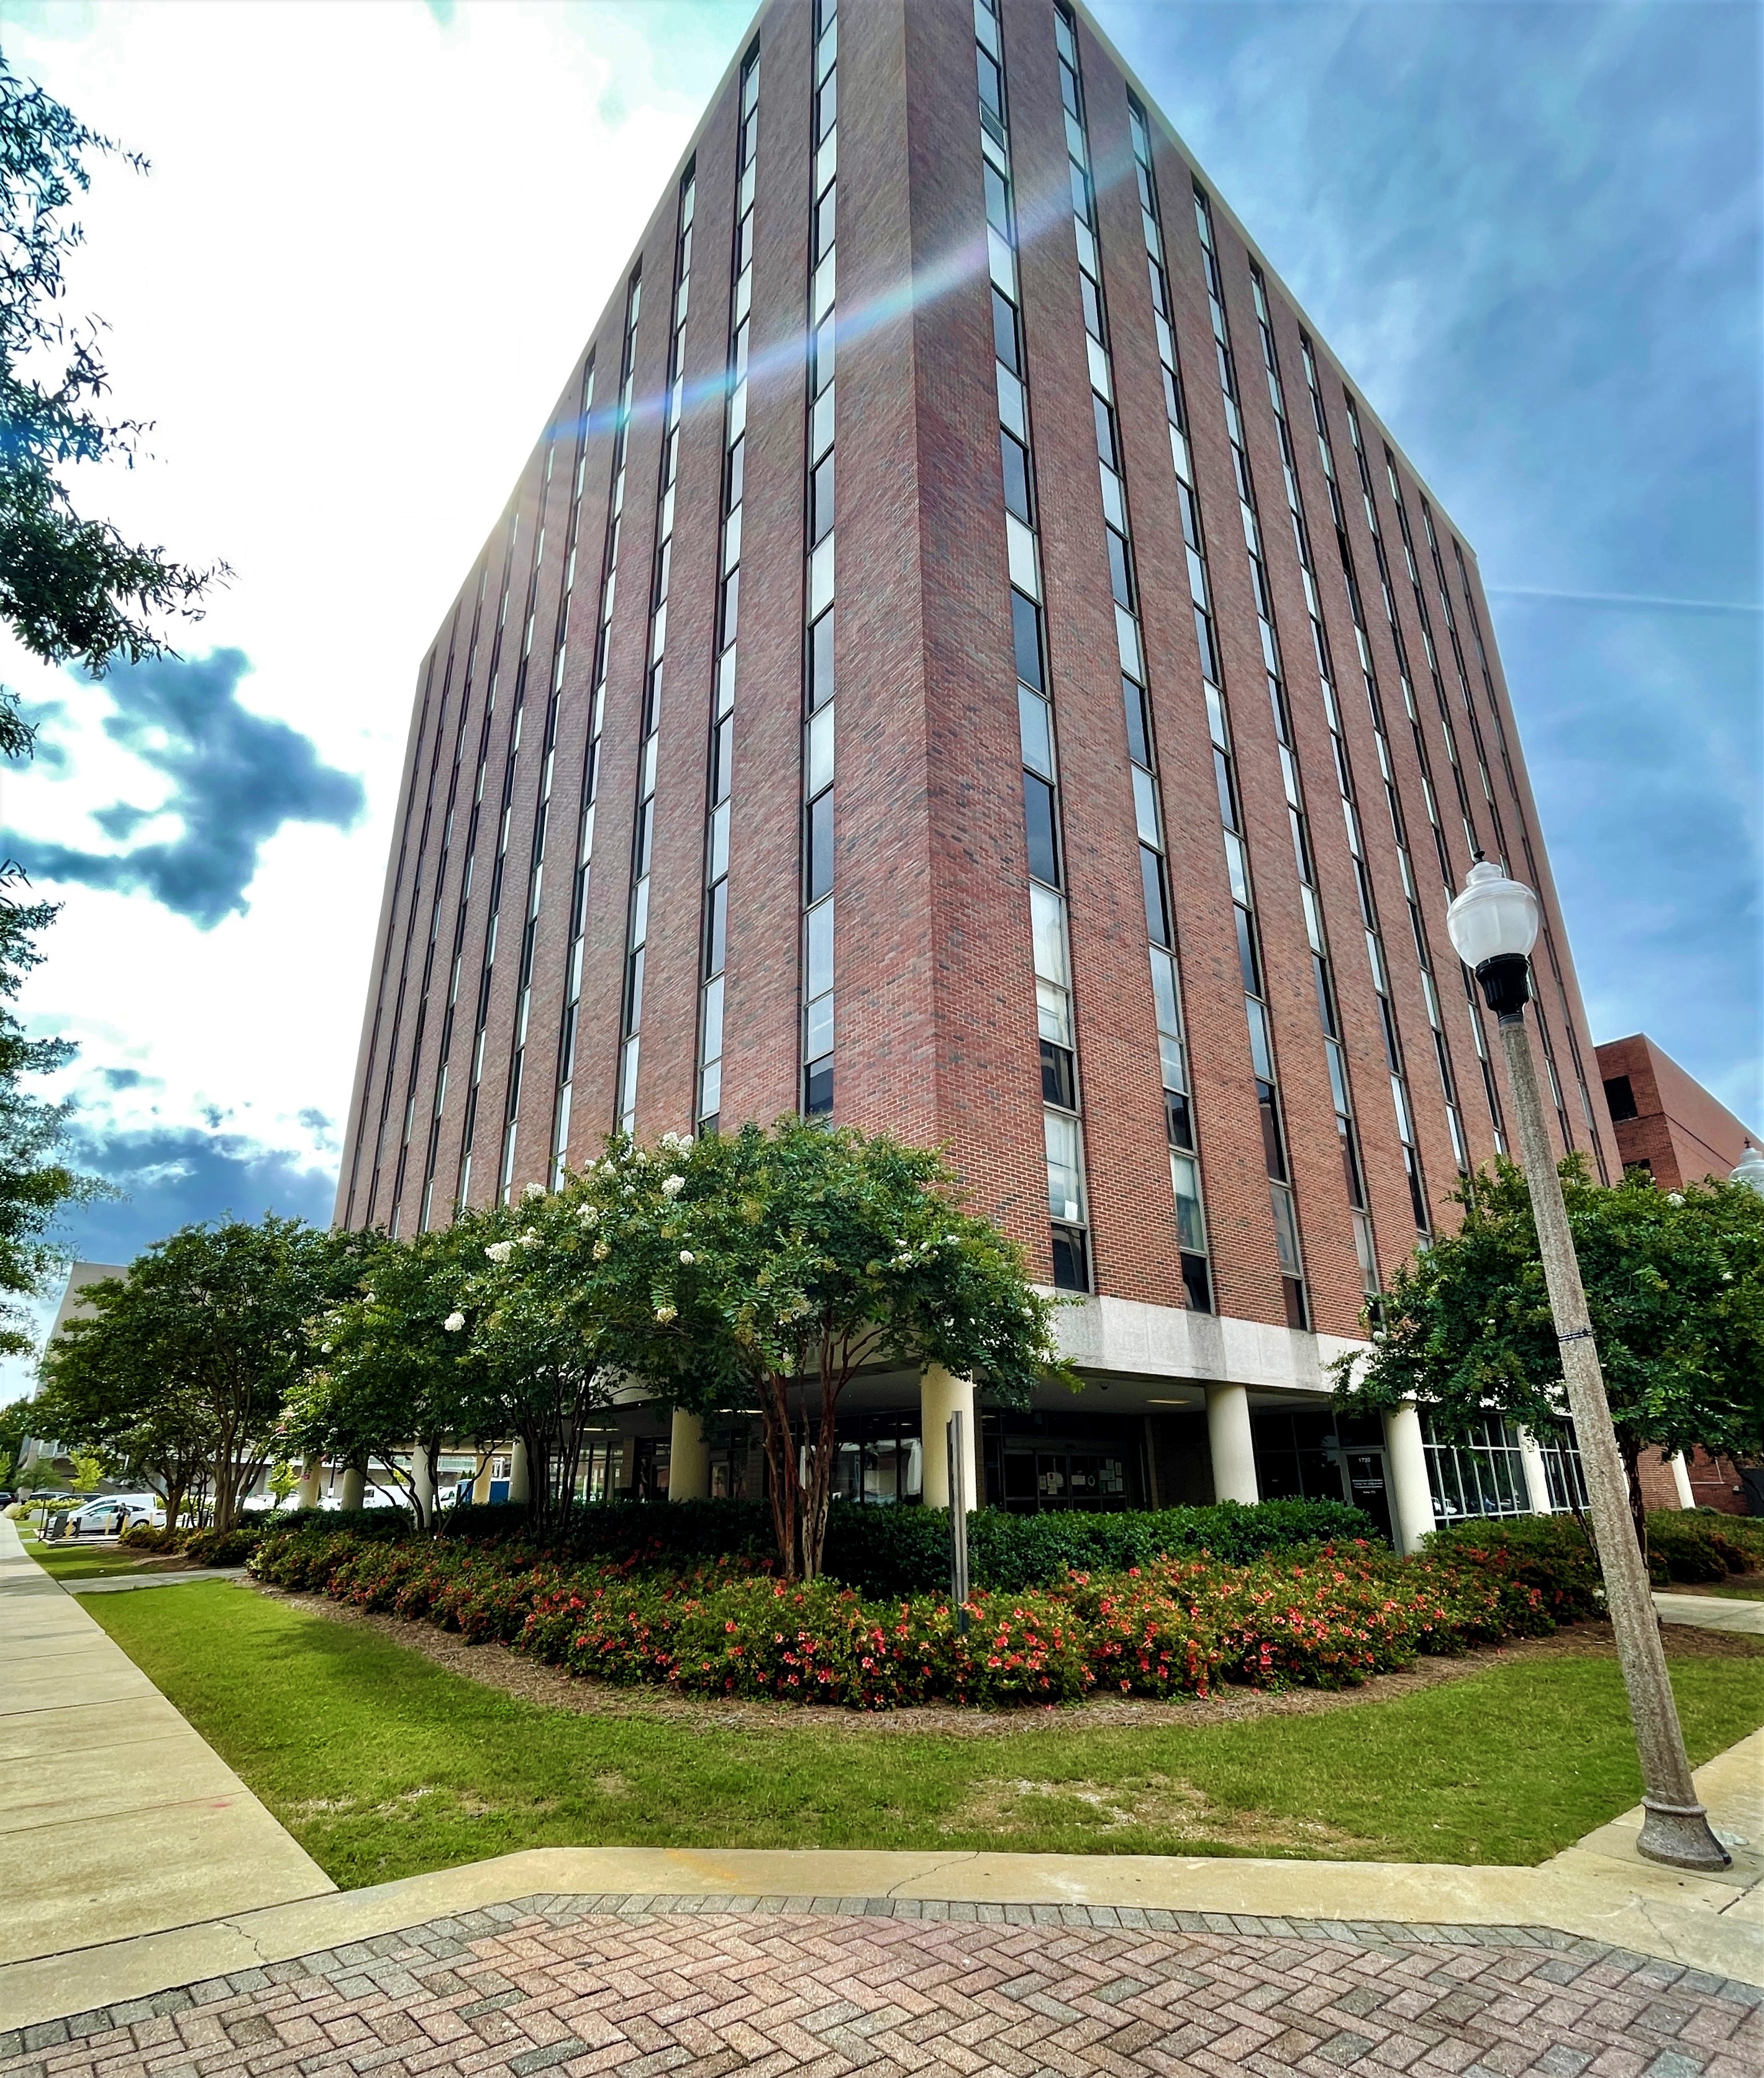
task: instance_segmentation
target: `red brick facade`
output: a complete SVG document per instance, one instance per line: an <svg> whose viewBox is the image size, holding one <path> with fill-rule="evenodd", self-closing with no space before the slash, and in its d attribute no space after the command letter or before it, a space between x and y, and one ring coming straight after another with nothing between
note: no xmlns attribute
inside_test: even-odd
<svg viewBox="0 0 1764 2078"><path fill-rule="evenodd" d="M978 1207L1051 1275L1041 1097L970 0L865 0L840 13L838 454L836 1119L948 1145ZM754 371L750 378L722 1118L771 1117L798 1103L811 10L789 0L761 10L690 148L697 196L637 1126L641 1137L691 1125L740 58L760 51ZM552 421L419 672L337 1207L340 1221L413 1230L432 1168L432 1224L454 1204L492 883L499 880L470 1196L498 1187L582 367L569 371ZM1065 180L1053 0L1003 7L1095 1287L1114 1297L1182 1305L1086 359ZM1124 474L1131 509L1219 1312L1284 1321L1144 248L1131 178L1098 183ZM1418 549L1430 511L1465 675L1459 680L1439 586L1424 567L1444 708L1419 671L1412 728L1357 490L1347 522L1471 1157L1496 1146L1459 973L1442 927L1447 896L1422 795L1419 734L1440 796L1443 840L1457 883L1471 862L1450 774L1464 773L1475 841L1531 879L1549 926L1536 962L1570 1141L1614 1177L1618 1161L1474 557L1390 440ZM1314 1323L1355 1335L1362 1301L1190 192L1193 162L1155 115L1158 180ZM1300 331L1315 343L1338 472L1353 469L1343 376L1220 198L1211 197L1373 1216L1385 1271L1416 1239L1267 393L1249 357L1253 261L1267 285L1295 436L1307 430ZM644 279L586 921L569 1158L580 1164L614 1125L631 849L678 202L671 182L644 235ZM594 397L532 966L513 1188L545 1181L629 269L612 286L593 342ZM1418 1139L1436 1218L1455 1179L1432 1037L1365 697L1342 690ZM1091 149L1099 165L1132 165L1125 77L1087 18L1078 16ZM1357 651L1316 443L1299 439L1330 646L1343 668ZM536 529L544 524L499 878L494 870ZM1395 607L1412 665L1426 644L1404 583ZM1359 421L1380 469L1387 435L1362 398ZM454 995L445 1096L435 1095L448 995ZM1399 549L1393 505L1379 507L1388 553ZM495 628L514 515L506 624Z"/></svg>

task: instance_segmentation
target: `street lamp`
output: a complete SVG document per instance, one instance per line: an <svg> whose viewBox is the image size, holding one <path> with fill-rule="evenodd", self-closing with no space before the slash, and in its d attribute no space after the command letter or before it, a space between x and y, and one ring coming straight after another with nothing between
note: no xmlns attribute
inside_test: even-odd
<svg viewBox="0 0 1764 2078"><path fill-rule="evenodd" d="M1744 1184L1764 1196L1764 1157L1755 1146L1748 1144L1737 1166L1730 1172L1729 1181Z"/></svg>
<svg viewBox="0 0 1764 2078"><path fill-rule="evenodd" d="M1528 956L1538 933L1540 912L1537 895L1490 862L1478 860L1447 914L1447 931L1461 959L1474 971L1488 1006L1497 1016L1519 1123L1520 1139L1572 1417L1575 1426L1603 1576L1645 1785L1639 1851L1647 1859L1683 1868L1714 1871L1732 1859L1714 1834L1694 1787L1670 1683L1648 1574L1635 1536L1624 1467L1617 1445L1558 1175L1545 1120L1524 1013L1530 993Z"/></svg>

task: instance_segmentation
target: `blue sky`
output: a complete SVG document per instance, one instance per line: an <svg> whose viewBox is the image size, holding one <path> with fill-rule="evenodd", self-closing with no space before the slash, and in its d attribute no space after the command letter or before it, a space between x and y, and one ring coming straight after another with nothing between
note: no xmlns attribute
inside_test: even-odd
<svg viewBox="0 0 1764 2078"><path fill-rule="evenodd" d="M0 827L65 911L24 1000L35 1026L75 1037L85 1158L128 1193L73 1222L78 1252L115 1261L189 1218L328 1210L415 660L487 527L750 12L718 0L356 6L0 2L0 38L12 63L155 161L150 179L106 170L94 186L72 300L108 318L116 408L157 419L148 464L91 483L86 502L193 561L224 557L237 572L175 666L118 674L98 689L0 650L0 674L43 711L46 755L4 782ZM1646 1030L1750 1122L1764 1126L1760 1044L1759 12L1730 5L1102 3L1098 16L1479 552L1595 1034Z"/></svg>

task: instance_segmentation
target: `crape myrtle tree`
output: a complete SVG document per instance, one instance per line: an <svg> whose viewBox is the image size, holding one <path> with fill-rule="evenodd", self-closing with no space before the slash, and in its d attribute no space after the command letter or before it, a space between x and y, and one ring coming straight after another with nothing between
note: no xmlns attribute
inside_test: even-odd
<svg viewBox="0 0 1764 2078"><path fill-rule="evenodd" d="M481 1367L490 1421L482 1434L517 1437L523 1447L527 1467L528 1521L536 1535L551 1534L565 1525L573 1500L588 1415L610 1403L625 1378L615 1352L623 1346L614 1305L618 1283L579 1214L576 1193L548 1194L534 1185L521 1201L469 1216L469 1235L461 1257L472 1268L461 1290L459 1307L443 1325L459 1340L462 1360Z"/></svg>
<svg viewBox="0 0 1764 2078"><path fill-rule="evenodd" d="M673 1405L699 1414L758 1405L778 1558L790 1578L819 1574L832 1492L837 1408L849 1382L863 1367L938 1366L980 1381L995 1402L1024 1406L1043 1377L1064 1376L1053 1334L1054 1303L1034 1291L1019 1251L987 1221L961 1209L956 1178L937 1153L785 1117L769 1132L756 1125L693 1141L667 1135L651 1150L615 1138L603 1160L560 1194L559 1226L578 1232L599 1275L584 1282L585 1303L602 1320L602 1355Z"/></svg>
<svg viewBox="0 0 1764 2078"><path fill-rule="evenodd" d="M1666 1458L1700 1444L1713 1452L1743 1457L1764 1449L1764 1200L1745 1186L1716 1182L1663 1194L1634 1170L1614 1187L1591 1183L1578 1154L1560 1165L1564 1192L1640 1542L1647 1548L1638 1467L1649 1450ZM1491 1414L1503 1417L1544 1438L1562 1433L1567 1411L1560 1355L1524 1173L1503 1159L1455 1190L1462 1224L1395 1273L1373 1325L1370 1355L1349 1354L1336 1365L1338 1407L1389 1407L1414 1400L1447 1440L1467 1441Z"/></svg>
<svg viewBox="0 0 1764 2078"><path fill-rule="evenodd" d="M279 1432L283 1450L380 1470L386 1483L403 1493L419 1529L432 1529L438 1517L437 1466L448 1443L479 1446L503 1434L505 1414L490 1367L465 1329L465 1292L498 1223L479 1213L463 1210L451 1226L397 1241L372 1234L363 1239L357 1288L320 1313L310 1325L311 1367L291 1387ZM427 1478L416 1476L419 1458Z"/></svg>
<svg viewBox="0 0 1764 2078"><path fill-rule="evenodd" d="M56 1342L69 1337L113 1367L120 1387L144 1414L169 1387L184 1396L191 1421L204 1437L215 1527L232 1528L255 1481L280 1454L279 1430L286 1399L312 1360L309 1324L355 1286L374 1238L352 1232L326 1233L301 1221L268 1215L256 1225L235 1221L185 1227L137 1257L125 1276L84 1288L90 1316L67 1324ZM53 1371L65 1361L56 1347L45 1361Z"/></svg>

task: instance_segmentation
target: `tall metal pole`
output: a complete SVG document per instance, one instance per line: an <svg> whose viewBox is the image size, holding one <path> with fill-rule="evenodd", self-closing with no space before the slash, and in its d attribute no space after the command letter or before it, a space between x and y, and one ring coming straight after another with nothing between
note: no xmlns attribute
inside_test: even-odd
<svg viewBox="0 0 1764 2078"><path fill-rule="evenodd" d="M1732 1858L1715 1836L1695 1792L1669 1677L1648 1574L1634 1532L1625 1471L1620 1454L1558 1175L1547 1129L1522 1007L1500 1012L1499 1028L1517 1113L1525 1171L1605 1588L1644 1779L1644 1821L1638 1846L1645 1858L1687 1869L1713 1870L1728 1867Z"/></svg>

